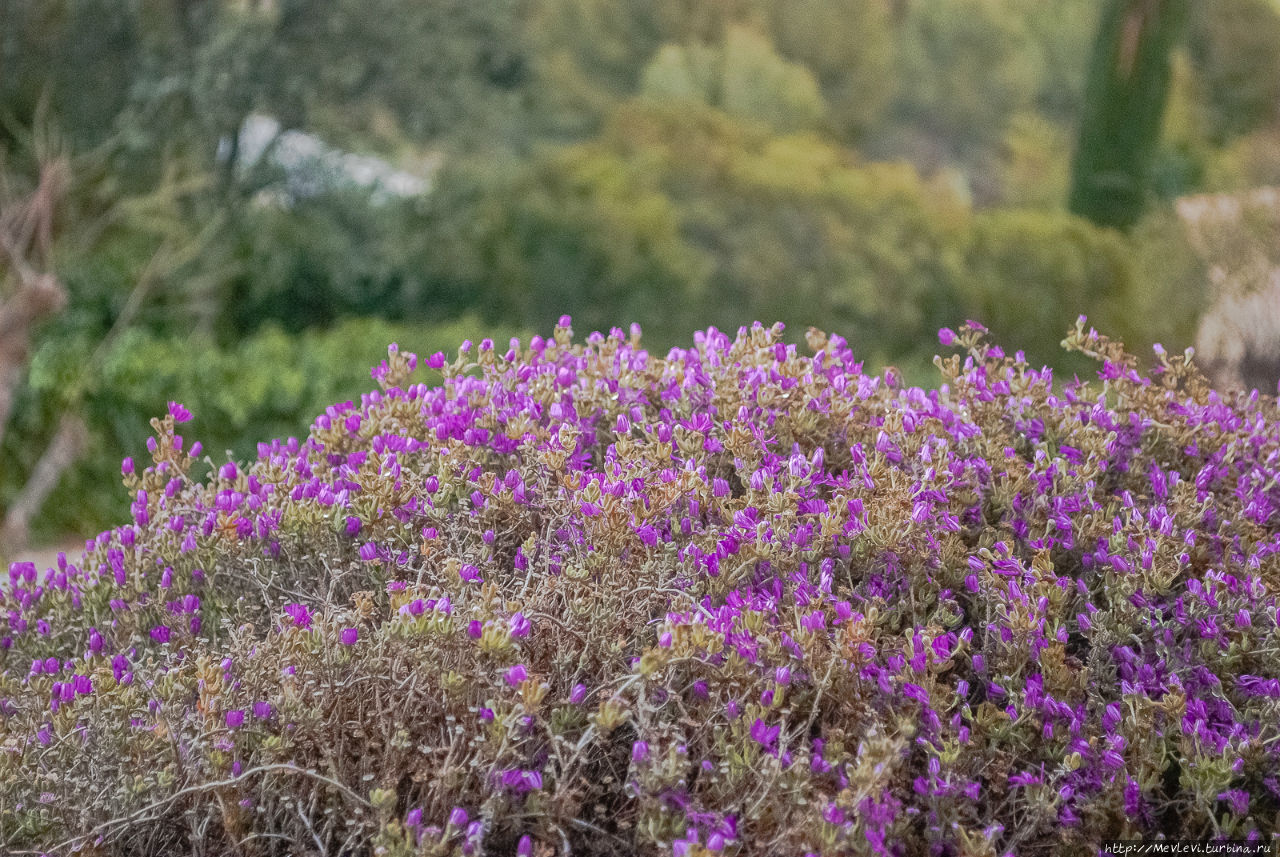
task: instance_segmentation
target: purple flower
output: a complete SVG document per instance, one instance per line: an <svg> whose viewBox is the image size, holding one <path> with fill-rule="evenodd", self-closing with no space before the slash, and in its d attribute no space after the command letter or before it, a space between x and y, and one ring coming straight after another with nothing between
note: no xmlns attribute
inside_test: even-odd
<svg viewBox="0 0 1280 857"><path fill-rule="evenodd" d="M649 754L649 747L648 743L642 740L638 740L633 743L631 758L633 763L640 763L646 760Z"/></svg>
<svg viewBox="0 0 1280 857"><path fill-rule="evenodd" d="M1250 795L1248 791L1240 789L1232 789L1218 794L1217 799L1227 803L1231 812L1239 818L1243 818L1247 816L1250 803Z"/></svg>
<svg viewBox="0 0 1280 857"><path fill-rule="evenodd" d="M289 603L283 608L285 613L293 619L295 626L305 630L310 629L312 622L312 616L308 608L304 605L300 603Z"/></svg>
<svg viewBox="0 0 1280 857"><path fill-rule="evenodd" d="M543 785L542 775L539 771L531 770L512 769L502 772L499 776L500 781L506 789L519 793L542 789Z"/></svg>
<svg viewBox="0 0 1280 857"><path fill-rule="evenodd" d="M688 857L692 853L691 846L699 844L699 836L696 828L690 827L684 838L674 840L672 844L673 852L673 857Z"/></svg>
<svg viewBox="0 0 1280 857"><path fill-rule="evenodd" d="M1115 728L1121 720L1121 712L1119 703L1108 703L1105 708L1102 719L1102 727L1108 734L1113 733Z"/></svg>
<svg viewBox="0 0 1280 857"><path fill-rule="evenodd" d="M578 683L572 688L569 699L570 703L576 705L580 704L585 700L587 693L587 688L583 683Z"/></svg>
<svg viewBox="0 0 1280 857"><path fill-rule="evenodd" d="M533 852L531 836L525 834L519 839L516 853L517 857L532 857Z"/></svg>
<svg viewBox="0 0 1280 857"><path fill-rule="evenodd" d="M944 327L938 331L938 338L941 345L946 346L950 346L954 344L956 340L956 333L952 329Z"/></svg>
<svg viewBox="0 0 1280 857"><path fill-rule="evenodd" d="M358 517L352 516L348 516L345 520L345 532L348 537L354 537L361 531L362 523Z"/></svg>
<svg viewBox="0 0 1280 857"><path fill-rule="evenodd" d="M509 622L509 631L511 636L519 638L527 637L531 630L531 624L522 612L517 612L510 617Z"/></svg>
<svg viewBox="0 0 1280 857"><path fill-rule="evenodd" d="M168 402L168 413L173 419L175 423L185 423L191 419L191 413L186 407L175 401Z"/></svg>
<svg viewBox="0 0 1280 857"><path fill-rule="evenodd" d="M528 677L528 673L526 667L522 664L517 664L506 671L505 676L505 680L510 686L514 687L525 681Z"/></svg>
<svg viewBox="0 0 1280 857"><path fill-rule="evenodd" d="M169 626L162 625L151 628L150 635L153 640L160 643L169 643L171 636L171 632Z"/></svg>
<svg viewBox="0 0 1280 857"><path fill-rule="evenodd" d="M483 633L483 627L480 620L470 620L467 629L468 636L473 639L480 639Z"/></svg>
<svg viewBox="0 0 1280 857"><path fill-rule="evenodd" d="M913 683L908 682L903 684L902 691L904 695L925 705L929 704L929 693L922 687Z"/></svg>
<svg viewBox="0 0 1280 857"><path fill-rule="evenodd" d="M421 826L423 812L421 808L414 808L409 811L405 818L405 826L411 828L416 828Z"/></svg>
<svg viewBox="0 0 1280 857"><path fill-rule="evenodd" d="M342 645L349 646L355 645L359 639L359 633L358 628L353 627L343 628L340 634L340 641Z"/></svg>
<svg viewBox="0 0 1280 857"><path fill-rule="evenodd" d="M454 807L449 816L449 826L456 828L462 828L466 826L469 818L467 811L460 807Z"/></svg>
<svg viewBox="0 0 1280 857"><path fill-rule="evenodd" d="M480 571L476 566L469 564L463 564L459 571L459 575L462 580L469 583L479 582L481 579Z"/></svg>
<svg viewBox="0 0 1280 857"><path fill-rule="evenodd" d="M243 725L245 717L244 711L239 709L235 709L227 711L225 717L226 725L232 729L238 729Z"/></svg>
<svg viewBox="0 0 1280 857"><path fill-rule="evenodd" d="M1241 674L1236 680L1236 687L1243 695L1269 697L1275 699L1280 699L1280 679L1268 679L1260 676L1245 674Z"/></svg>
<svg viewBox="0 0 1280 857"><path fill-rule="evenodd" d="M259 701L254 704L253 710L254 716L258 719L268 719L272 715L273 709L272 704L268 701Z"/></svg>
<svg viewBox="0 0 1280 857"><path fill-rule="evenodd" d="M775 725L771 727L758 717L751 726L750 733L751 738L763 747L767 749L772 749L780 734L780 726Z"/></svg>
<svg viewBox="0 0 1280 857"><path fill-rule="evenodd" d="M132 457L127 457L123 459L121 467L122 476L129 476L135 473L135 466Z"/></svg>
<svg viewBox="0 0 1280 857"><path fill-rule="evenodd" d="M366 562L371 562L377 559L378 553L376 542L368 541L363 544L359 550L359 555L360 559Z"/></svg>

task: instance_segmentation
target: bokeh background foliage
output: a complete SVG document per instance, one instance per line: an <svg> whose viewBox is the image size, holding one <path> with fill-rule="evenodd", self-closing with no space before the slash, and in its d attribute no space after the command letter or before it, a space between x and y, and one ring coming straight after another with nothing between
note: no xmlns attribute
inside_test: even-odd
<svg viewBox="0 0 1280 857"><path fill-rule="evenodd" d="M66 305L33 332L28 364L0 451L0 511L15 502L65 412L82 415L88 440L32 524L35 539L92 531L123 515L125 497L105 463L140 451L149 418L178 398L196 414L194 430L212 453L245 456L268 437L300 433L327 404L358 396L389 340L427 354L468 337L544 334L564 312L584 331L641 322L649 347L662 352L697 328L782 320L797 340L810 324L843 334L871 365L895 364L911 381L932 383L933 331L972 316L1060 372L1086 371L1057 345L1079 312L1138 351L1158 340L1173 350L1189 346L1208 297L1205 274L1173 212L1179 196L1280 184L1280 9L1273 0L1223 0L1191 6L1170 54L1167 103L1143 178L1141 219L1121 230L1100 226L1068 210L1071 162L1088 101L1089 58L1106 11L1124 0L583 0L128 0L0 0L0 169L9 201L31 192L51 159L68 164L48 265L66 290ZM267 117L275 133L255 142L244 130Z"/></svg>

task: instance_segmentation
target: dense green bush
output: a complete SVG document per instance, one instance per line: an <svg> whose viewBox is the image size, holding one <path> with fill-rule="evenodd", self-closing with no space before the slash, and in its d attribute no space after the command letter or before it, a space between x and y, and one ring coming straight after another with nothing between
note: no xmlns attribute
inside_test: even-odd
<svg viewBox="0 0 1280 857"><path fill-rule="evenodd" d="M428 321L441 316L455 317L475 308L475 296L430 276L433 253L420 199L372 200L368 191L354 189L298 200L285 207L274 204L246 206L227 238L228 245L217 303L218 327L232 339L265 324L276 324L292 331L329 326L343 318L362 316L396 320Z"/></svg>
<svg viewBox="0 0 1280 857"><path fill-rule="evenodd" d="M394 347L373 374L382 389L318 415L306 439L264 443L249 461L215 459L207 478L193 477L190 436L216 427L176 402L154 424L150 464L124 463L132 517L49 569L14 563L0 593L0 848L94 855L339 853L353 855L618 855L1093 854L1103 838L1280 838L1280 526L1280 425L1275 398L1211 393L1184 359L1160 351L1147 375L1123 349L1079 323L1066 344L1098 360L1100 382L1062 384L989 343L974 323L940 338L966 352L938 360L943 385L928 391L865 373L845 340L810 331L808 356L759 324L731 339L713 328L659 360L620 330L575 345L567 320L521 349L487 341L424 361L444 374L440 387L410 382L418 358Z"/></svg>

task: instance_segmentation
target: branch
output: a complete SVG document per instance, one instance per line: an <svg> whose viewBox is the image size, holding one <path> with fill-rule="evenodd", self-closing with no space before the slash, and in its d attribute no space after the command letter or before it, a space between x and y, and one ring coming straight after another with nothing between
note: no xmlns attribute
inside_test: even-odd
<svg viewBox="0 0 1280 857"><path fill-rule="evenodd" d="M54 437L41 456L27 481L5 515L0 531L0 553L14 554L25 549L28 543L30 523L56 486L63 473L74 464L87 445L88 433L82 419L71 410L62 415Z"/></svg>
<svg viewBox="0 0 1280 857"><path fill-rule="evenodd" d="M98 837L106 837L115 829L155 820L161 815L154 815L158 810L161 814L184 797L241 785L250 777L257 774L276 772L292 773L309 777L334 787L354 801L372 809L372 804L345 785L314 770L301 768L290 763L274 763L254 767L244 772L238 777L210 782L181 789L162 800L151 803L129 815L110 819L94 827L88 832L61 842L52 849L55 854L67 849L74 850ZM15 851L14 854L35 854L41 852L31 851Z"/></svg>

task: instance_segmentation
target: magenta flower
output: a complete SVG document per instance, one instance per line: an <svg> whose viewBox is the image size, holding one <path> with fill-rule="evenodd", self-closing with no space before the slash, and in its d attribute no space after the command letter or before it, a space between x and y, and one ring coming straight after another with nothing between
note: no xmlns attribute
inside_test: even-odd
<svg viewBox="0 0 1280 857"><path fill-rule="evenodd" d="M462 580L469 583L479 582L481 579L480 571L476 566L468 564L463 564L459 570L459 574Z"/></svg>
<svg viewBox="0 0 1280 857"><path fill-rule="evenodd" d="M511 769L499 773L499 780L503 787L518 794L540 789L544 786L541 772L534 770Z"/></svg>
<svg viewBox="0 0 1280 857"><path fill-rule="evenodd" d="M531 630L531 624L522 612L517 612L510 617L509 622L509 631L511 636L519 638L527 637Z"/></svg>
<svg viewBox="0 0 1280 857"><path fill-rule="evenodd" d="M190 420L192 415L188 409L181 404L175 401L168 402L168 413L173 419L175 423L184 423Z"/></svg>
<svg viewBox="0 0 1280 857"><path fill-rule="evenodd" d="M244 710L236 709L227 711L225 717L226 725L232 729L238 729L243 725L245 718Z"/></svg>
<svg viewBox="0 0 1280 857"><path fill-rule="evenodd" d="M1248 791L1241 789L1233 789L1217 794L1217 799L1226 803L1230 809L1231 812L1239 818L1243 818L1247 816L1250 803L1250 795Z"/></svg>
<svg viewBox="0 0 1280 857"><path fill-rule="evenodd" d="M649 754L649 747L648 743L642 740L638 740L633 743L631 758L633 763L640 763L646 760Z"/></svg>
<svg viewBox="0 0 1280 857"><path fill-rule="evenodd" d="M306 630L310 629L312 622L312 616L309 610L305 605L298 603L285 604L284 612L293 619L295 626Z"/></svg>
<svg viewBox="0 0 1280 857"><path fill-rule="evenodd" d="M359 632L358 628L353 627L343 628L340 634L340 641L342 645L347 646L355 645L359 639Z"/></svg>
<svg viewBox="0 0 1280 857"><path fill-rule="evenodd" d="M171 636L171 631L169 627L164 625L160 625L152 628L150 632L150 637L155 641L159 643L169 643Z"/></svg>
<svg viewBox="0 0 1280 857"><path fill-rule="evenodd" d="M513 687L517 686L528 678L528 673L526 667L522 664L517 664L507 670L504 677L506 682Z"/></svg>
<svg viewBox="0 0 1280 857"><path fill-rule="evenodd" d="M583 683L578 683L572 688L569 699L570 703L576 705L581 704L585 699L587 695L587 688Z"/></svg>
<svg viewBox="0 0 1280 857"><path fill-rule="evenodd" d="M255 717L262 720L269 719L273 712L273 705L268 701L259 701L254 704L253 711Z"/></svg>
<svg viewBox="0 0 1280 857"><path fill-rule="evenodd" d="M763 747L767 749L772 749L780 734L780 726L776 725L771 727L766 724L762 719L757 718L751 726L750 733L751 738Z"/></svg>

